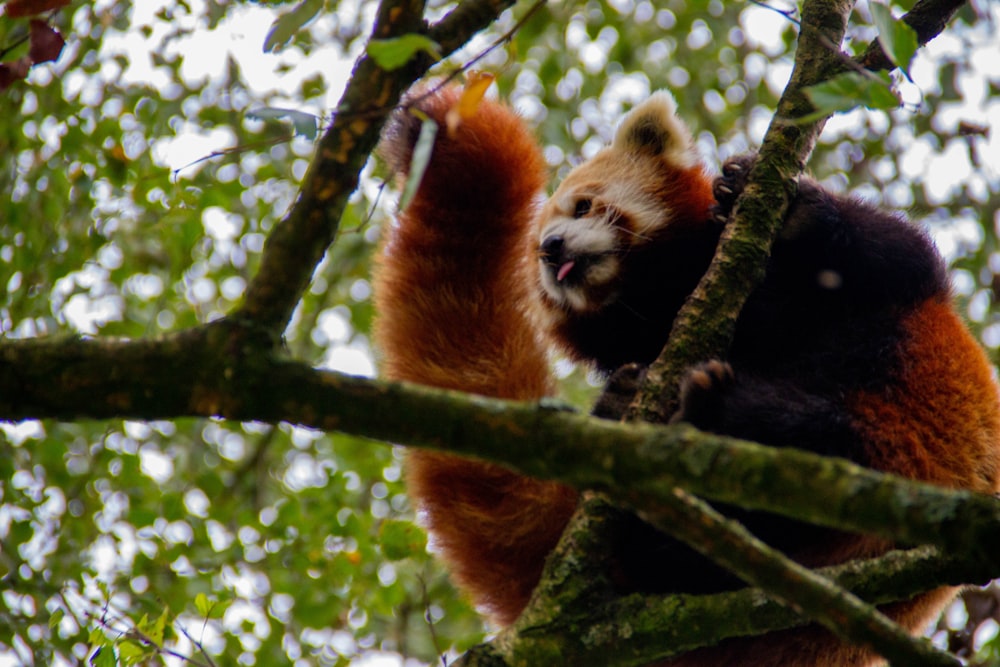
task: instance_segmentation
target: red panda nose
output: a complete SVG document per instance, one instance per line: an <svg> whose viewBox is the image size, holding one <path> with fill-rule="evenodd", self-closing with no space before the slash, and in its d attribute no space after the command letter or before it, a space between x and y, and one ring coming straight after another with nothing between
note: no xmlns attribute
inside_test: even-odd
<svg viewBox="0 0 1000 667"><path fill-rule="evenodd" d="M548 237L543 240L540 246L540 250L543 260L548 264L558 265L565 259L565 241L563 237L559 235L554 235Z"/></svg>
<svg viewBox="0 0 1000 667"><path fill-rule="evenodd" d="M570 273L576 264L575 260L566 250L566 246L564 237L557 235L547 237L543 240L540 246L540 254L543 262L550 267L554 273L557 282L563 282Z"/></svg>

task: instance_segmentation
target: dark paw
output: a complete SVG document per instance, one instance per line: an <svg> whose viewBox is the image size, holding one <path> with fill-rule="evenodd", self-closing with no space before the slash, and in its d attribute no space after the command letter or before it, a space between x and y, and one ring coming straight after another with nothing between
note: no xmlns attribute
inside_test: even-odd
<svg viewBox="0 0 1000 667"><path fill-rule="evenodd" d="M680 407L670 423L686 422L704 429L719 423L723 409L724 394L735 382L734 370L728 363L718 360L712 360L698 365L690 369L682 380L680 388Z"/></svg>
<svg viewBox="0 0 1000 667"><path fill-rule="evenodd" d="M386 161L392 173L406 175L409 170L415 146L418 140L426 117L442 125L446 115L457 99L458 90L454 88L447 88L433 92L420 87L416 87L405 95L400 106L391 115L383 130L378 150L379 155Z"/></svg>
<svg viewBox="0 0 1000 667"><path fill-rule="evenodd" d="M756 153L749 153L729 159L722 165L722 174L715 179L713 185L713 193L717 202L712 211L713 219L722 224L727 222L735 202L745 186L748 174L756 158Z"/></svg>
<svg viewBox="0 0 1000 667"><path fill-rule="evenodd" d="M646 371L646 366L634 363L630 363L619 368L612 373L602 393L596 402L591 412L593 416L605 419L620 420L624 415L633 400Z"/></svg>

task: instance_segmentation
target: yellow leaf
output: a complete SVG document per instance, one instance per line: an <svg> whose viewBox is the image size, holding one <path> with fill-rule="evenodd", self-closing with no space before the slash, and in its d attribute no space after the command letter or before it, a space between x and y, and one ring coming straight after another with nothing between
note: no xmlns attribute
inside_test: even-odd
<svg viewBox="0 0 1000 667"><path fill-rule="evenodd" d="M476 71L470 71L467 75L466 84L456 105L449 110L446 116L446 123L449 135L453 134L464 120L471 118L477 111L482 100L490 86L496 78L492 73Z"/></svg>

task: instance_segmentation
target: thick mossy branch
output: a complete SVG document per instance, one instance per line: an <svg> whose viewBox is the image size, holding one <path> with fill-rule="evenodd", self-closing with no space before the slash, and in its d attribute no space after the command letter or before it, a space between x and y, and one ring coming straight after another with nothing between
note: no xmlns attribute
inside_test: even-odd
<svg viewBox="0 0 1000 667"><path fill-rule="evenodd" d="M472 649L455 665L465 667L524 666L546 664L594 665L601 667L637 667L729 638L761 635L772 631L798 627L808 622L804 617L754 587L731 592L709 595L633 595L591 603L588 607L562 608L563 615L549 623L540 623L527 615L491 642ZM904 599L925 589L928 584L952 584L964 580L985 580L990 577L983 569L963 570L959 560L941 557L932 549L926 548L903 552L892 552L877 559L817 570L818 574L874 604ZM554 654L562 657L557 663L547 662Z"/></svg>
<svg viewBox="0 0 1000 667"><path fill-rule="evenodd" d="M213 361L215 345L209 345L209 326L155 338L133 341L63 337L4 341L0 346L0 421L50 417L62 420L111 418L124 415L157 414L162 415L209 414L219 409L221 398L212 396L219 378L212 376L226 372ZM218 347L228 347L221 340Z"/></svg>
<svg viewBox="0 0 1000 667"><path fill-rule="evenodd" d="M704 433L685 425L618 424L542 404L512 402L399 383L389 383L316 370L302 363L272 357L247 344L246 329L225 321L174 336L138 342L77 339L8 340L0 348L0 420L105 418L156 419L197 416L296 424L492 460L536 477L561 481L577 488L601 490L632 507L654 508L666 501L675 486L714 500L778 513L808 522L879 535L909 544L928 543L992 563L1000 548L1000 502L993 498L884 475L843 460L827 458L796 449L780 449Z"/></svg>
<svg viewBox="0 0 1000 667"><path fill-rule="evenodd" d="M479 457L510 465L529 474L605 491L616 503L645 508L663 507L670 490L680 486L710 497L836 527L877 533L907 543L936 543L962 560L920 564L916 576L883 573L904 596L929 586L984 580L997 575L995 555L1000 549L1000 502L992 498L915 483L797 450L780 450L701 433L687 426L624 425L542 405L508 402L422 387L388 383L318 371L300 363L272 358L248 344L247 330L226 321L164 339L134 342L78 339L11 341L0 346L0 419L47 418L65 419L102 418L166 419L184 416L207 416L297 424ZM690 649L736 633L759 632L801 621L787 621L750 626L733 618L728 602L716 597L666 601L658 607L650 599L597 603L607 585L579 568L600 567L601 555L589 562L602 533L589 524L567 537L580 543L560 548L557 576L544 583L545 600L524 618L537 624L525 633L519 625L503 637L522 657L543 650L615 656L605 664L643 664L640 660L622 662L628 655L654 658L662 651ZM565 557L575 552L588 555L588 562ZM490 653L496 658L504 645L500 639ZM879 590L876 578L865 591Z"/></svg>
<svg viewBox="0 0 1000 667"><path fill-rule="evenodd" d="M823 576L795 562L756 538L739 523L726 518L702 500L675 488L676 503L661 505L640 514L657 527L684 525L684 540L745 581L766 591L767 595L798 611L804 616L819 623L846 641L868 645L893 664L904 664L914 667L939 665L956 667L961 664L956 658L933 649L929 643L911 636L883 614Z"/></svg>

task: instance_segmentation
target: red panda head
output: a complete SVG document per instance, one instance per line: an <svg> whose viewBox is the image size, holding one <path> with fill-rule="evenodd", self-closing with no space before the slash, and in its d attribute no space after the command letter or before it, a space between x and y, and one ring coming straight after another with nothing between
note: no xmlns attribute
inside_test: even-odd
<svg viewBox="0 0 1000 667"><path fill-rule="evenodd" d="M661 90L626 115L611 144L569 174L543 208L537 224L537 267L543 300L550 311L581 314L598 312L618 297L631 251L651 243L666 241L680 231L708 220L708 209L712 201L710 180L699 161L690 132L676 114L676 103L670 94Z"/></svg>

